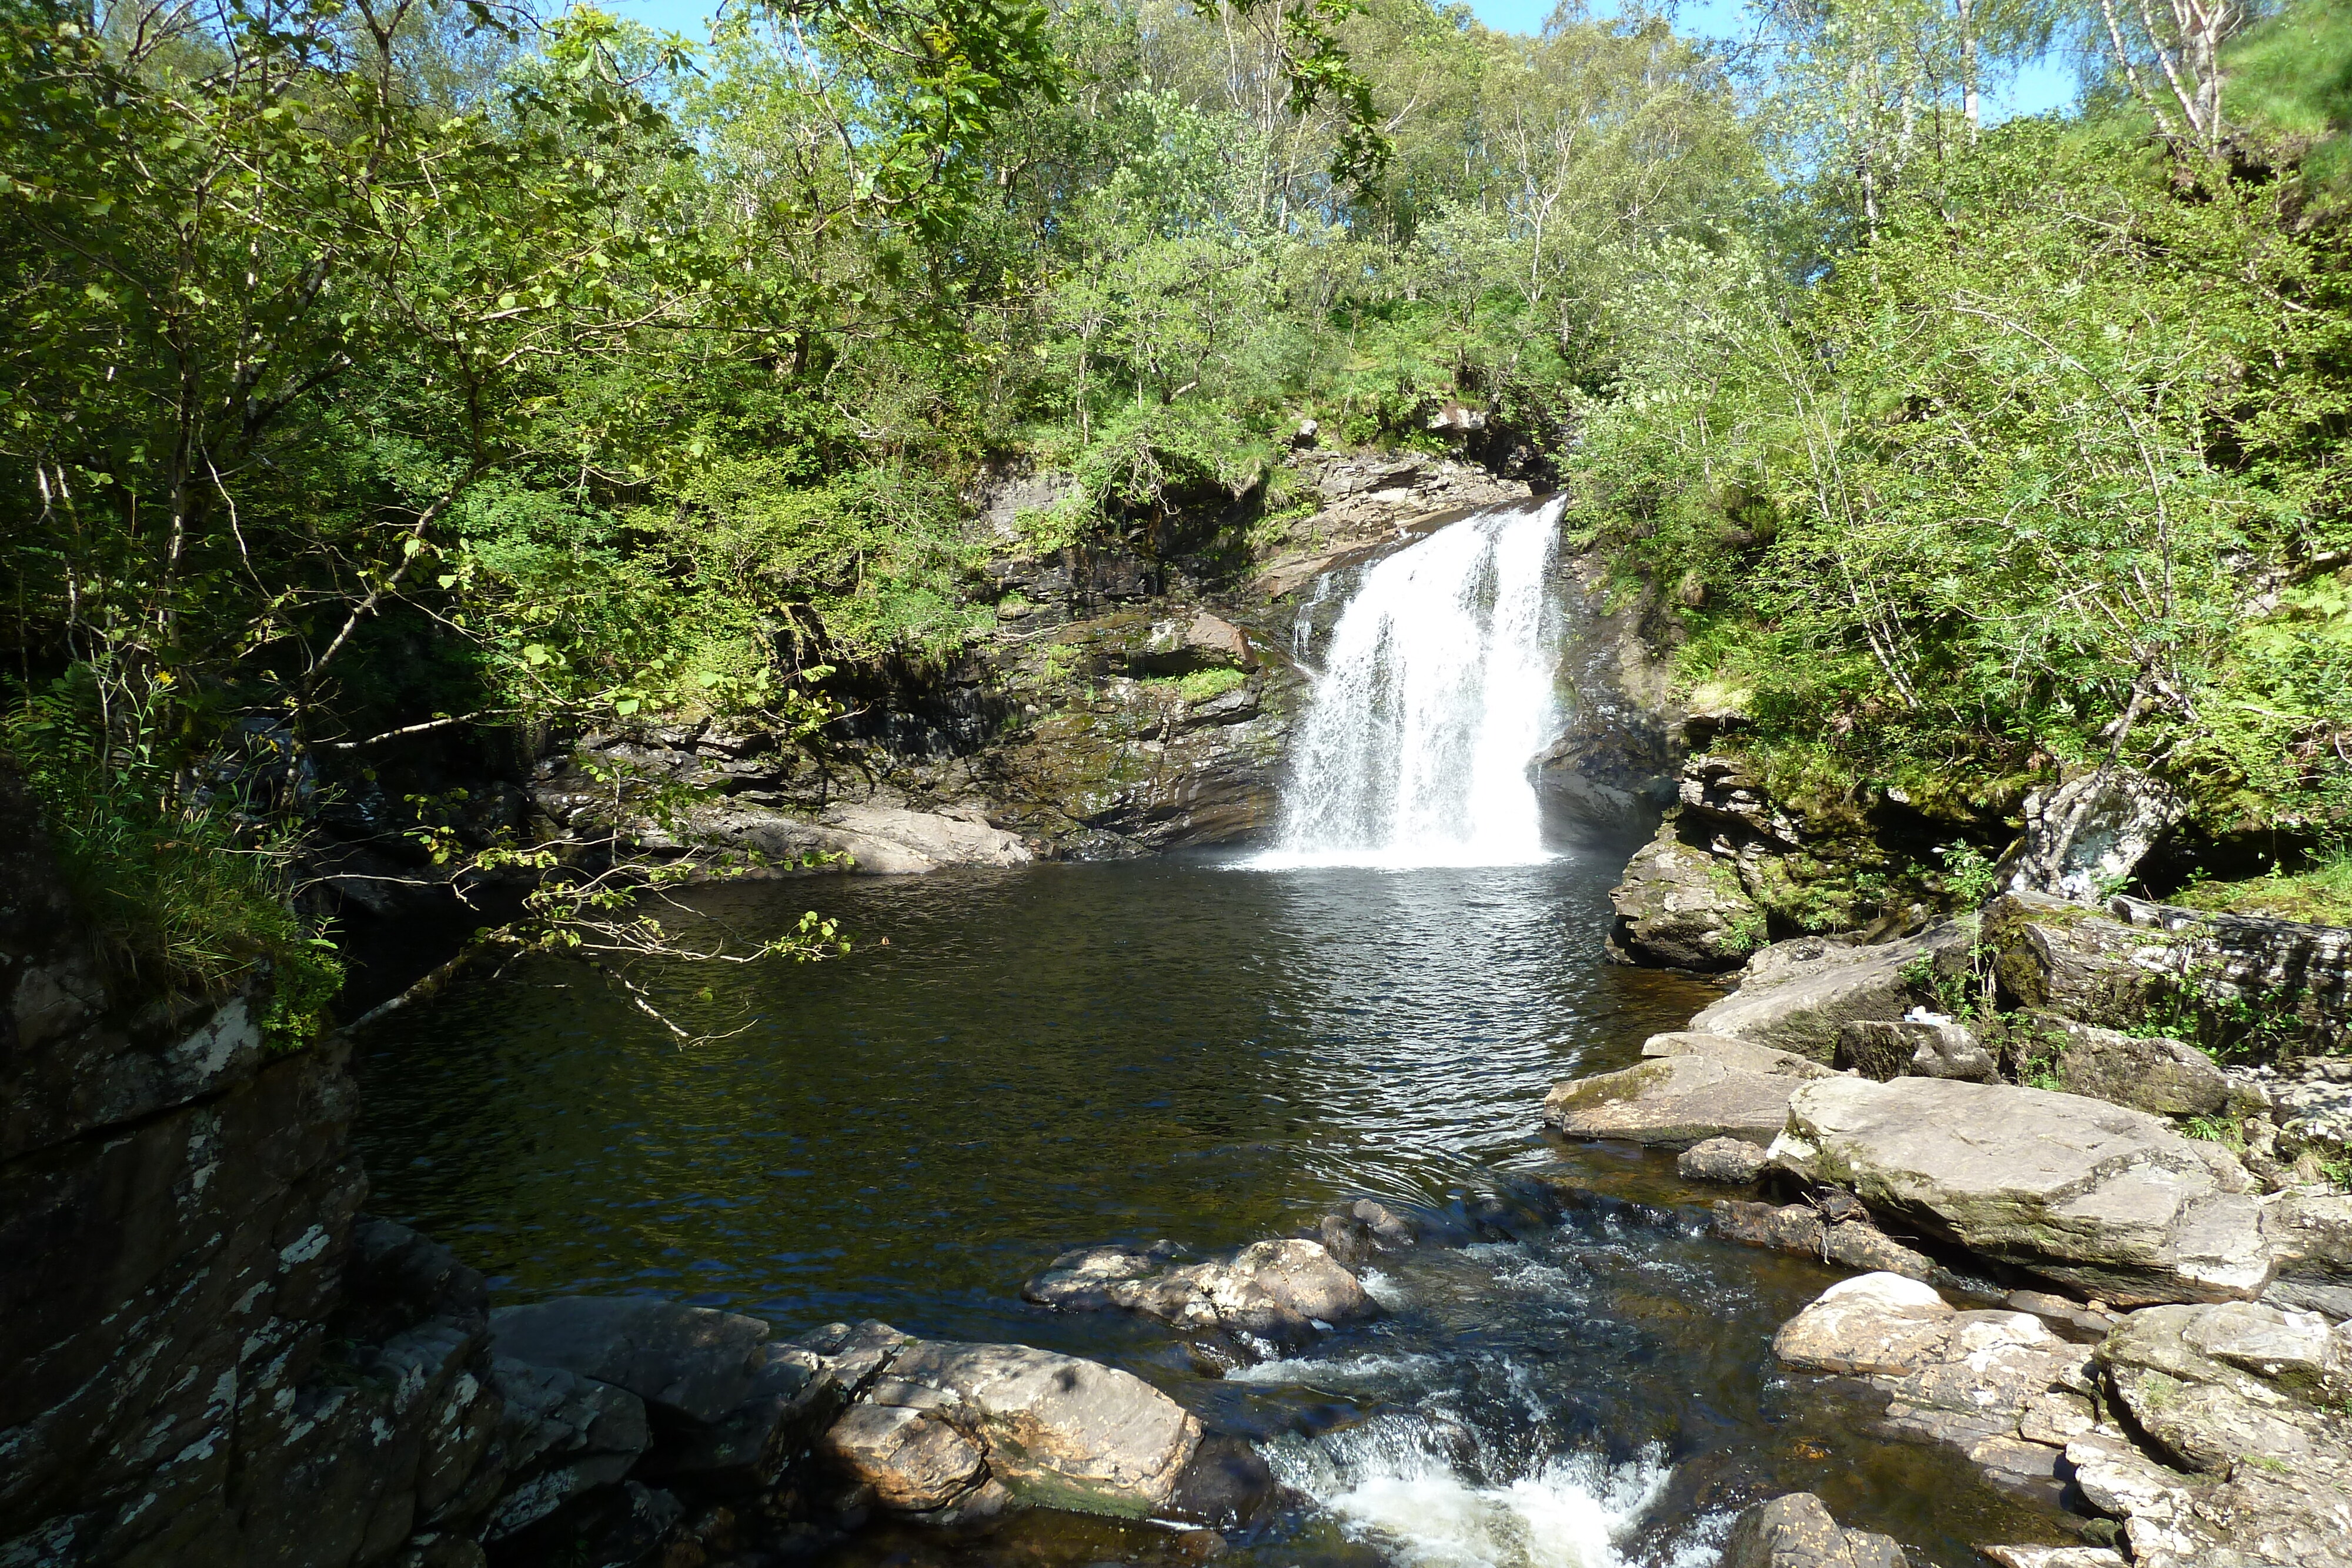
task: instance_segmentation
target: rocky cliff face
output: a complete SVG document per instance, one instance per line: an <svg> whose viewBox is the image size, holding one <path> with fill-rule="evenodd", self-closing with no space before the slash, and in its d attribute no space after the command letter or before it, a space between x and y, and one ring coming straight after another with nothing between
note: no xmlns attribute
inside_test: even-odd
<svg viewBox="0 0 2352 1568"><path fill-rule="evenodd" d="M36 833L20 831L0 865L0 1094L9 1109L0 1142L0 1562L15 1563L354 1563L383 1561L487 1502L462 1484L489 1437L480 1386L480 1303L433 1300L375 1304L362 1343L345 1278L364 1178L348 1147L353 1093L341 1051L328 1045L284 1050L257 1023L262 992L215 999L156 993L109 972ZM28 828L36 820L12 775L0 775L0 819Z"/></svg>
<svg viewBox="0 0 2352 1568"><path fill-rule="evenodd" d="M724 727L646 727L590 736L539 766L528 804L560 827L612 816L613 772L715 792L723 800L693 812L679 838L756 849L775 862L814 852L847 857L848 868L887 873L1045 858L1107 858L1247 839L1274 825L1289 729L1306 696L1312 647L1332 624L1360 567L1476 507L1529 498L1528 486L1448 458L1304 451L1292 460L1299 482L1320 500L1317 510L1278 529L1255 562L1212 553L1160 557L1089 547L1024 555L1016 517L1058 495L1050 477L1008 480L980 509L1005 553L990 567L998 628L945 671L877 675L815 754ZM1566 676L1580 693L1591 687L1595 727L1546 765L1570 796L1614 812L1631 807L1653 769L1613 750L1639 639L1612 622L1605 656ZM1581 608L1596 591L1564 578L1563 589ZM672 838L646 822L637 836L658 847Z"/></svg>

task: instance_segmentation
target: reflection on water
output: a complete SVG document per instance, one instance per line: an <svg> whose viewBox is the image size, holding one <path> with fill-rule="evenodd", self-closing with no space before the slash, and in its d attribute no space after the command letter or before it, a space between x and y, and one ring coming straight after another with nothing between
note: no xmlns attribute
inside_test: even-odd
<svg viewBox="0 0 2352 1568"><path fill-rule="evenodd" d="M1228 1553L1251 1563L1707 1563L1736 1507L1777 1490L1819 1490L1842 1517L1927 1549L1914 1561L1972 1563L1969 1540L2052 1538L2049 1521L1990 1493L1958 1458L1875 1442L1829 1393L1773 1376L1770 1333L1833 1276L1815 1265L1705 1239L1703 1196L1675 1185L1669 1161L1548 1146L1536 1134L1540 1096L1561 1075L1624 1064L1648 1032L1677 1025L1710 994L1694 982L1598 962L1614 856L1485 870L1244 872L1188 861L738 887L714 898L712 912L756 935L817 902L867 940L850 960L804 968L669 974L656 982L664 1007L730 1039L682 1051L581 971L553 961L456 989L367 1038L362 1140L381 1210L435 1232L490 1274L501 1300L639 1289L770 1317L786 1333L870 1315L935 1336L1016 1341L1105 1358L1150 1378L1218 1425L1258 1439L1297 1497ZM1549 1181L1622 1193L1643 1203L1527 1203L1477 1243L1395 1256L1370 1284L1390 1314L1303 1357L1216 1382L1147 1324L1024 1306L1017 1286L1063 1247L1168 1237L1202 1250L1299 1228L1339 1202L1369 1194L1470 1235L1465 1206L1498 1187L1538 1193ZM843 1564L1181 1562L1181 1546L1146 1528L1034 1517L964 1539L880 1529L841 1551Z"/></svg>

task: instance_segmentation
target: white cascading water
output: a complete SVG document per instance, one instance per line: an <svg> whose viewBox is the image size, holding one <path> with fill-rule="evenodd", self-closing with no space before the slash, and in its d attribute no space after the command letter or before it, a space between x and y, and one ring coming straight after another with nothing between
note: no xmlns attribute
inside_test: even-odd
<svg viewBox="0 0 2352 1568"><path fill-rule="evenodd" d="M1249 863L1266 869L1347 865L1410 867L1522 864L1544 860L1539 808L1528 764L1554 737L1556 650L1546 592L1561 502L1538 507L1488 510L1450 525L1370 567L1331 632L1325 666L1298 733L1278 844Z"/></svg>

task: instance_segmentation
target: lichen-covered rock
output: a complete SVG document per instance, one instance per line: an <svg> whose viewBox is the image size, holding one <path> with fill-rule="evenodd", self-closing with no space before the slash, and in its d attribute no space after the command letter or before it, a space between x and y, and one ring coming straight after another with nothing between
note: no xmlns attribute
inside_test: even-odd
<svg viewBox="0 0 2352 1568"><path fill-rule="evenodd" d="M856 1329L835 1324L803 1342L835 1381L856 1391L853 1402L824 1433L820 1451L844 1479L887 1510L938 1520L971 1518L1014 1505L1139 1518L1160 1513L1174 1504L1202 1447L1202 1426L1183 1407L1134 1376L1093 1362L1019 1346L923 1341L869 1322Z"/></svg>
<svg viewBox="0 0 2352 1568"><path fill-rule="evenodd" d="M2269 1282L2273 1266L2249 1177L2226 1149L2181 1138L2158 1117L2101 1102L2028 1089L1910 1077L1887 1082L1839 1078L1803 1085L1790 1097L1789 1127L1772 1147L1776 1162L1805 1180L1846 1186L1873 1209L1929 1235L2062 1281L2119 1305L2252 1298Z"/></svg>
<svg viewBox="0 0 2352 1568"><path fill-rule="evenodd" d="M1904 1568L1907 1561L1901 1547L1887 1536L1841 1528L1818 1496L1793 1492L1748 1508L1736 1520L1723 1552L1723 1568Z"/></svg>
<svg viewBox="0 0 2352 1568"><path fill-rule="evenodd" d="M1318 1242L1287 1239L1257 1242L1240 1249L1231 1259L1179 1263L1172 1243L1140 1249L1112 1246L1072 1250L1055 1259L1047 1270L1024 1285L1023 1297L1034 1303L1069 1310L1118 1309L1155 1318L1187 1333L1224 1336L1246 1347L1290 1347L1307 1342L1318 1329L1375 1316L1379 1310L1356 1277Z"/></svg>
<svg viewBox="0 0 2352 1568"><path fill-rule="evenodd" d="M2050 895L2006 894L1987 907L1982 927L2000 988L2018 1006L2098 1026L2131 1031L2158 1019L2206 1046L2259 1037L2269 1050L2294 1042L2327 1052L2342 1047L2352 1015L2352 931L2256 916L2210 914L2118 897L2096 912Z"/></svg>
<svg viewBox="0 0 2352 1568"><path fill-rule="evenodd" d="M2352 1319L2352 1193L2305 1190L2282 1193L2264 1204L2262 1221L2267 1244L2277 1262L2277 1273L2262 1298L2275 1306L2317 1312L2337 1320Z"/></svg>
<svg viewBox="0 0 2352 1568"><path fill-rule="evenodd" d="M1609 894L1617 920L1607 941L1609 954L1622 961L1709 972L1737 968L1765 938L1765 913L1745 892L1732 866L1703 847L1685 842L1670 821L1629 862L1621 881Z"/></svg>
<svg viewBox="0 0 2352 1568"><path fill-rule="evenodd" d="M2141 1036L2078 1022L2051 1013L2024 1015L2014 1048L2029 1071L2046 1072L2062 1091L2168 1116L2219 1115L2232 1102L2233 1089L2226 1073L2207 1054L2182 1041L2159 1036Z"/></svg>
<svg viewBox="0 0 2352 1568"><path fill-rule="evenodd" d="M2068 1441L2077 1485L2093 1506L2121 1520L2136 1568L2290 1564L2299 1568L2344 1568L2352 1563L2352 1499L2342 1486L2352 1455L2337 1412L2348 1387L2352 1336L2311 1315L2250 1302L2152 1308L2126 1317L2095 1352L2103 1392L2129 1417L2128 1427L2100 1427Z"/></svg>
<svg viewBox="0 0 2352 1568"><path fill-rule="evenodd" d="M2051 791L2030 792L2023 802L2024 833L1997 868L2001 885L2010 891L2050 895L2081 904L2096 904L2106 890L2125 883L2164 833L2188 812L2189 800L2169 786L2127 767L2105 766L2084 772Z"/></svg>

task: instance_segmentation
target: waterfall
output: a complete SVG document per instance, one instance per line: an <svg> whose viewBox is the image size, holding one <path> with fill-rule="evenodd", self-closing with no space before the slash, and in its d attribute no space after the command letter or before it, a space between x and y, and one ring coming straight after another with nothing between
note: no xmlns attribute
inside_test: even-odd
<svg viewBox="0 0 2352 1568"><path fill-rule="evenodd" d="M1545 591L1561 505L1557 499L1538 508L1492 508L1449 526L1370 568L1330 632L1325 665L1297 733L1278 844L1251 863L1269 869L1319 865L1411 866L1518 864L1544 860L1539 808L1528 764L1555 737L1556 633Z"/></svg>

